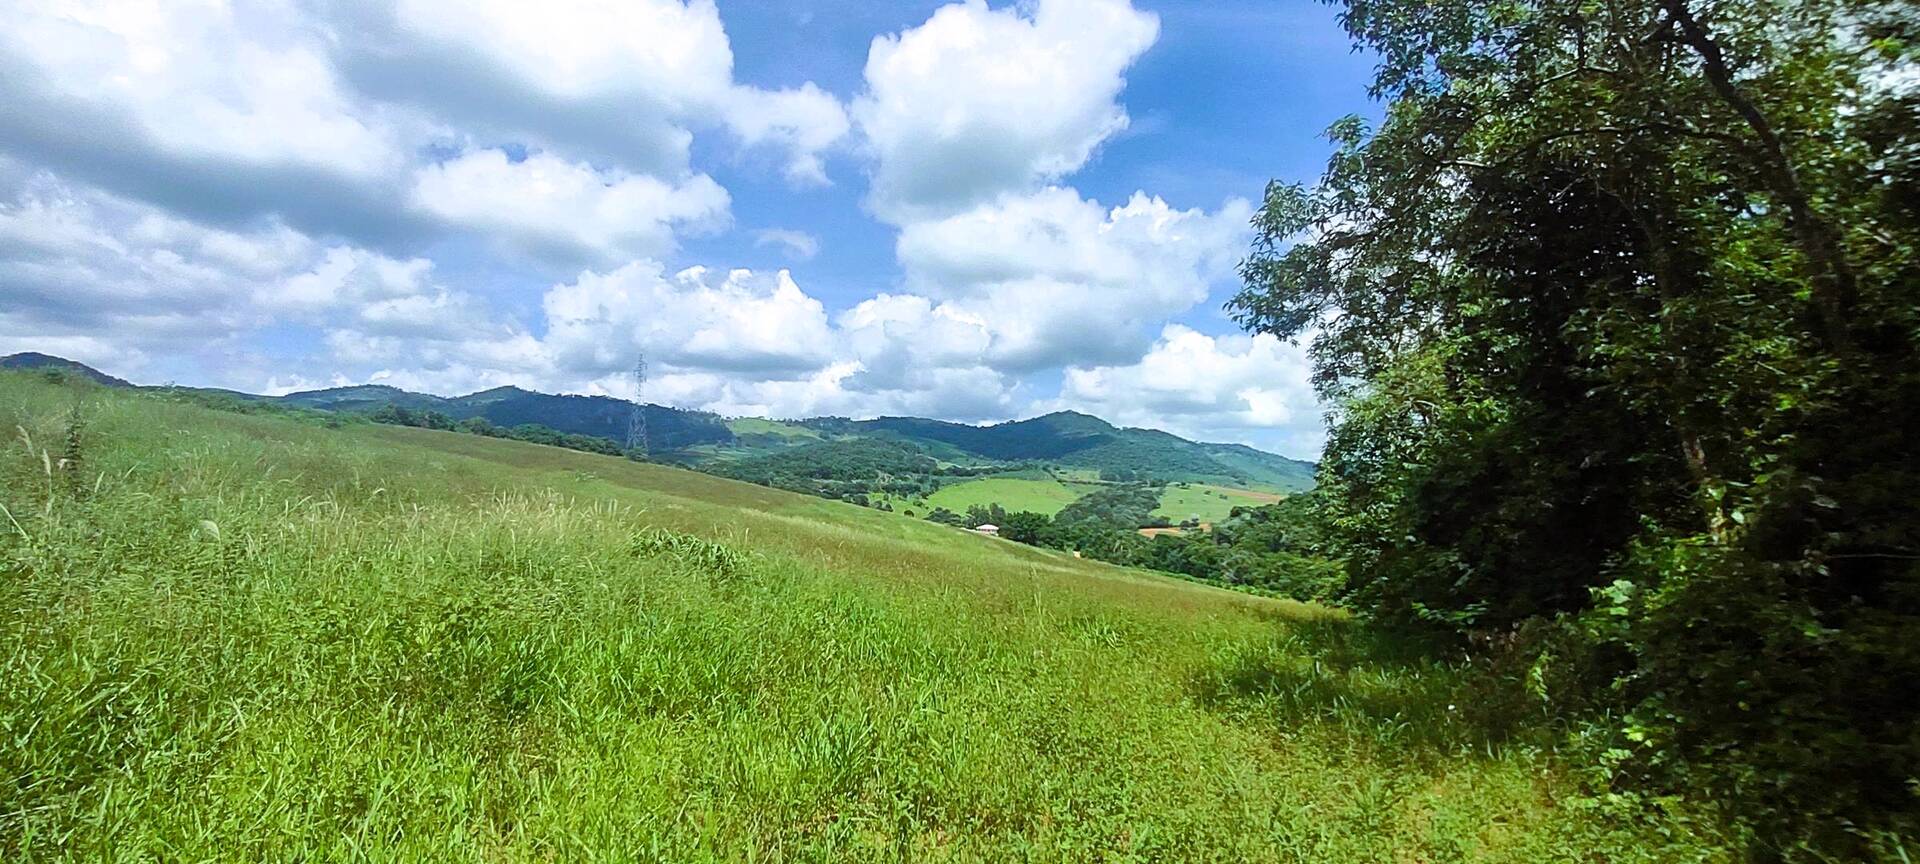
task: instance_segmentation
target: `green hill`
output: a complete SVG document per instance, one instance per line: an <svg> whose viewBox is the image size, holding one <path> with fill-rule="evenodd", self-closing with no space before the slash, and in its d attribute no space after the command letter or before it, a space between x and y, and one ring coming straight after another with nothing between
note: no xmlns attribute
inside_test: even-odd
<svg viewBox="0 0 1920 864"><path fill-rule="evenodd" d="M625 445L634 403L603 396L557 395L534 392L515 387L501 387L453 398L421 394L379 385L364 385L293 393L279 398L281 402L308 408L369 413L389 404L417 411L438 411L457 421L477 417L502 427L536 424L562 433L589 435ZM644 408L649 444L656 451L671 452L705 444L731 444L735 437L725 421L715 415L648 404Z"/></svg>
<svg viewBox="0 0 1920 864"><path fill-rule="evenodd" d="M50 371L76 375L105 386L120 387L133 387L130 382L106 374L84 364L63 358L32 352L23 352L0 357L0 369Z"/></svg>
<svg viewBox="0 0 1920 864"><path fill-rule="evenodd" d="M1679 817L1610 823L1543 748L1510 745L1512 710L1471 694L1450 669L1376 659L1355 627L1326 610L1206 588L865 509L667 467L475 435L364 423L325 425L323 416L209 410L168 396L0 373L0 422L16 430L0 456L0 696L0 846L8 859L988 861L1705 860Z"/></svg>
<svg viewBox="0 0 1920 864"><path fill-rule="evenodd" d="M963 465L1046 463L1065 468L1173 481L1212 483L1268 491L1298 491L1312 487L1314 465L1239 445L1197 443L1157 430L1119 428L1090 415L1066 411L1018 421L982 426L910 417L885 417L860 421L831 417L795 421L729 420L707 413L647 404L644 409L651 455L696 467L710 467L829 439L905 443L938 460ZM561 433L594 436L625 446L632 407L631 402L602 396L552 395L507 386L453 398L422 394L382 385L361 385L291 393L276 399L221 391L196 391L249 400L272 401L316 410L372 413L389 404L415 412L436 411L455 421L478 417L504 428L534 423ZM20 354L0 359L0 367L51 368L119 386L134 386L78 363L44 355Z"/></svg>
<svg viewBox="0 0 1920 864"><path fill-rule="evenodd" d="M452 414L455 410L452 400L432 395L415 393L386 385L358 385L290 393L278 398L281 403L319 410L364 412L369 413L387 405L393 405L414 410L437 410Z"/></svg>
<svg viewBox="0 0 1920 864"><path fill-rule="evenodd" d="M1299 491L1309 489L1314 485L1316 467L1313 463L1292 459L1238 444L1200 444L1213 459L1237 471L1239 475L1256 484L1283 491Z"/></svg>
<svg viewBox="0 0 1920 864"><path fill-rule="evenodd" d="M1291 492L1312 488L1314 465L1239 445L1196 443L1158 430L1119 428L1093 416L1070 411L1053 413L1026 420L980 426L917 418L887 417L863 421L830 418L802 421L807 427L835 435L888 436L911 442L937 442L982 459L1005 461L1041 461L1063 466L1183 481L1217 481Z"/></svg>

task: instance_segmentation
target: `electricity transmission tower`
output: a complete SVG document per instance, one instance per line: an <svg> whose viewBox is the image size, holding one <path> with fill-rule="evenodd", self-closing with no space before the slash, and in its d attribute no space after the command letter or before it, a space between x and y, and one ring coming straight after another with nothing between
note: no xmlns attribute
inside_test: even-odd
<svg viewBox="0 0 1920 864"><path fill-rule="evenodd" d="M643 460L650 457L650 450L644 406L644 395L647 376L647 363L642 353L637 359L631 374L634 387L633 402L629 419L626 444L629 453L637 452Z"/></svg>

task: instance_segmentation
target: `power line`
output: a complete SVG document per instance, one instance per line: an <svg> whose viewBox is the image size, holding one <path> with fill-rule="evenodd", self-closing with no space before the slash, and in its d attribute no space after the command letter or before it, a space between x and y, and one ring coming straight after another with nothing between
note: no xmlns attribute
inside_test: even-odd
<svg viewBox="0 0 1920 864"><path fill-rule="evenodd" d="M638 356L631 374L634 392L628 427L626 446L629 452L638 452L643 459L650 457L650 445L646 420L644 402L648 368L644 353Z"/></svg>

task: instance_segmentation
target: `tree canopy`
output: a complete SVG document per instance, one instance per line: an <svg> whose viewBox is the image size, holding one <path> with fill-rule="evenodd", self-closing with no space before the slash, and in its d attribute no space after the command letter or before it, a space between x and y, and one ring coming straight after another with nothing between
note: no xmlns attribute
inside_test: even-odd
<svg viewBox="0 0 1920 864"><path fill-rule="evenodd" d="M1536 655L1543 695L1597 716L1606 783L1618 790L1705 789L1743 814L1764 856L1885 855L1890 836L1913 834L1920 805L1920 558L1920 451L1911 441L1920 413L1916 296L1920 296L1920 104L1914 71L1920 28L1913 5L1869 0L1347 0L1342 24L1382 60L1372 90L1387 106L1378 128L1352 117L1329 130L1337 151L1317 186L1269 185L1233 310L1246 327L1291 338L1312 334L1316 385L1336 409L1319 477L1327 545L1347 560L1346 600L1375 619L1459 644L1498 638Z"/></svg>

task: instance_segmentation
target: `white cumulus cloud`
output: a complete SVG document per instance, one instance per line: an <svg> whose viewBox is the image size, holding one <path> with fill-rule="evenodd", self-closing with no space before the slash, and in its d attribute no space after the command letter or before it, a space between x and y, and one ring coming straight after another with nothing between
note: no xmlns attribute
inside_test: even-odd
<svg viewBox="0 0 1920 864"><path fill-rule="evenodd" d="M854 102L853 113L874 161L870 205L883 217L898 222L943 215L1070 174L1087 162L1101 142L1127 126L1129 116L1117 102L1126 70L1158 37L1158 18L1134 9L1127 0L1047 0L995 10L979 0L940 7L922 26L872 41L865 70L866 92Z"/></svg>
<svg viewBox="0 0 1920 864"><path fill-rule="evenodd" d="M151 359L214 350L272 326L300 324L367 337L424 341L499 336L503 329L488 323L487 311L477 299L437 283L428 259L399 259L358 247L323 243L275 221L240 232L213 228L179 218L162 209L64 181L48 172L19 173L0 169L0 300L0 338L13 345L111 363L130 374ZM257 382L221 376L228 386L249 386Z"/></svg>
<svg viewBox="0 0 1920 864"><path fill-rule="evenodd" d="M446 162L419 170L411 194L414 206L450 223L481 229L538 255L591 264L660 256L672 250L677 232L715 230L728 222L729 195L704 173L673 183L651 176L601 170L539 152L517 161L498 149L470 151Z"/></svg>
<svg viewBox="0 0 1920 864"><path fill-rule="evenodd" d="M1308 459L1324 442L1324 428L1317 400L1308 382L1311 364L1304 346L1285 342L1269 334L1210 336L1181 325L1167 325L1150 351L1135 364L1067 368L1055 407L1088 411L1120 424L1153 426L1196 438L1222 434Z"/></svg>
<svg viewBox="0 0 1920 864"><path fill-rule="evenodd" d="M732 47L712 0L577 0L542 3L496 0L461 3L407 0L390 11L370 10L355 19L357 30L341 50L343 66L363 88L492 136L524 140L637 172L671 175L686 171L694 130L704 127L726 128L745 146L778 149L787 177L809 185L826 182L821 156L844 137L850 126L840 101L811 83L772 91L735 82Z"/></svg>
<svg viewBox="0 0 1920 864"><path fill-rule="evenodd" d="M651 362L673 367L777 378L809 373L828 364L832 338L824 305L801 290L786 271L760 275L747 270L717 271L696 267L668 275L655 261L638 261L607 273L584 272L573 282L552 287L542 302L549 327L545 342L558 367L578 377L596 378L625 371L643 351Z"/></svg>
<svg viewBox="0 0 1920 864"><path fill-rule="evenodd" d="M941 220L914 223L902 229L896 252L914 290L943 300L988 323L994 338L988 354L993 364L1019 372L1074 362L1085 364L1125 362L1137 357L1147 344L1146 329L1207 299L1212 283L1227 275L1245 247L1250 204L1235 198L1213 212L1177 209L1140 191L1122 205L1107 209L1069 189L1052 187L1024 196L1009 196Z"/></svg>

